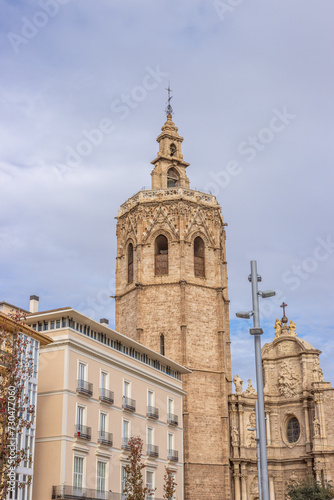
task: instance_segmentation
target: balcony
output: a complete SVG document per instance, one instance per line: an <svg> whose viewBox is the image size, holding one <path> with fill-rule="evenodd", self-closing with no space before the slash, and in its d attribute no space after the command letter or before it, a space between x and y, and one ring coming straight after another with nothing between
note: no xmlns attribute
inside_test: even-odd
<svg viewBox="0 0 334 500"><path fill-rule="evenodd" d="M125 450L126 450L130 451L130 447L129 442L130 438L128 437L123 437L122 440L121 448Z"/></svg>
<svg viewBox="0 0 334 500"><path fill-rule="evenodd" d="M178 416L174 414L170 413L168 413L168 420L167 418L168 424L177 426L178 424Z"/></svg>
<svg viewBox="0 0 334 500"><path fill-rule="evenodd" d="M136 401L130 398L123 396L123 399L122 408L132 412L134 412L136 408Z"/></svg>
<svg viewBox="0 0 334 500"><path fill-rule="evenodd" d="M93 395L93 384L81 379L77 380L77 392L82 395L90 397Z"/></svg>
<svg viewBox="0 0 334 500"><path fill-rule="evenodd" d="M168 460L174 461L177 462L178 460L178 451L173 450L169 449L168 452Z"/></svg>
<svg viewBox="0 0 334 500"><path fill-rule="evenodd" d="M152 445L153 444L148 444L147 447L147 455L151 457L158 458L159 454L159 450L158 446Z"/></svg>
<svg viewBox="0 0 334 500"><path fill-rule="evenodd" d="M91 427L88 427L80 424L76 424L75 427L75 431L74 436L77 438L85 440L91 440Z"/></svg>
<svg viewBox="0 0 334 500"><path fill-rule="evenodd" d="M112 446L113 444L113 434L105 431L99 431L98 442L99 443L108 446Z"/></svg>
<svg viewBox="0 0 334 500"><path fill-rule="evenodd" d="M52 486L52 499L67 500L67 499L72 500L113 500L119 497L110 492L103 492L96 490L83 488L64 485L59 486Z"/></svg>
<svg viewBox="0 0 334 500"><path fill-rule="evenodd" d="M159 412L158 408L151 406L147 406L147 417L154 419L158 419L159 417Z"/></svg>
<svg viewBox="0 0 334 500"><path fill-rule="evenodd" d="M114 402L114 394L113 392L106 389L102 389L101 387L100 391L99 400L103 403L109 404L113 404Z"/></svg>

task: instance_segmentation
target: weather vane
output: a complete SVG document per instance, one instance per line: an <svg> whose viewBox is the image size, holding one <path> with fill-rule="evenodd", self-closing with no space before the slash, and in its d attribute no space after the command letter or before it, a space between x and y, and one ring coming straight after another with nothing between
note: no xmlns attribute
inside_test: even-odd
<svg viewBox="0 0 334 500"><path fill-rule="evenodd" d="M166 89L168 92L168 103L166 108L165 111L168 117L169 113L171 116L173 113L173 109L171 105L171 100L173 96L171 96L172 89L171 91L170 87L170 83L169 81L169 85Z"/></svg>

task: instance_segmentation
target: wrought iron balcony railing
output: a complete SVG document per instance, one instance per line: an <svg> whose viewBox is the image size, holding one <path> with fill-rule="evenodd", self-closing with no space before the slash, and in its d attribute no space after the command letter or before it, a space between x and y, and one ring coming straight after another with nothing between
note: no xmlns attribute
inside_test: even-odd
<svg viewBox="0 0 334 500"><path fill-rule="evenodd" d="M116 500L117 497L111 492L101 491L79 487L64 485L59 486L52 486L52 499L67 500L67 499L72 500Z"/></svg>
<svg viewBox="0 0 334 500"><path fill-rule="evenodd" d="M91 427L88 427L80 424L76 424L75 427L75 431L74 435L77 439L78 438L86 440L90 440L91 438Z"/></svg>
<svg viewBox="0 0 334 500"><path fill-rule="evenodd" d="M113 404L114 402L114 394L112 391L105 389L100 388L100 394L99 398L101 402L104 402L108 404Z"/></svg>
<svg viewBox="0 0 334 500"><path fill-rule="evenodd" d="M177 426L178 424L178 416L174 414L170 413L168 413L168 424L175 425Z"/></svg>
<svg viewBox="0 0 334 500"><path fill-rule="evenodd" d="M134 412L136 408L136 401L130 398L123 396L123 399L122 408L130 411Z"/></svg>
<svg viewBox="0 0 334 500"><path fill-rule="evenodd" d="M78 380L77 381L77 392L84 395L88 396L92 396L93 394L93 384L81 379L80 379Z"/></svg>
<svg viewBox="0 0 334 500"><path fill-rule="evenodd" d="M152 445L153 444L148 444L147 447L147 455L153 457L157 458L159 455L159 450L158 446Z"/></svg>
<svg viewBox="0 0 334 500"><path fill-rule="evenodd" d="M147 406L147 417L155 419L158 419L159 417L159 412L158 408L151 406Z"/></svg>
<svg viewBox="0 0 334 500"><path fill-rule="evenodd" d="M168 451L168 460L174 461L178 461L178 451L170 449Z"/></svg>
<svg viewBox="0 0 334 500"><path fill-rule="evenodd" d="M129 451L130 449L129 440L131 439L128 437L123 437L122 439L122 443L121 448Z"/></svg>
<svg viewBox="0 0 334 500"><path fill-rule="evenodd" d="M105 431L99 431L98 442L99 443L104 445L111 446L113 445L113 434Z"/></svg>

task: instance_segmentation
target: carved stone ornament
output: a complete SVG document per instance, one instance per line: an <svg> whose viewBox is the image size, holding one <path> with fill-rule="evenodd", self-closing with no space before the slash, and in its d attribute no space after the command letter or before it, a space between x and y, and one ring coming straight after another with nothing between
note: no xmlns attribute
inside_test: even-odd
<svg viewBox="0 0 334 500"><path fill-rule="evenodd" d="M251 379L248 379L248 386L246 390L247 391L244 391L243 395L247 397L252 396L256 396L256 392L252 385Z"/></svg>
<svg viewBox="0 0 334 500"><path fill-rule="evenodd" d="M314 360L313 375L313 381L316 382L324 382L324 377L323 372L320 366L318 357Z"/></svg>
<svg viewBox="0 0 334 500"><path fill-rule="evenodd" d="M298 393L299 378L295 370L288 366L287 362L283 362L280 367L280 374L278 378L278 385L280 394L286 397L286 398L290 398L295 397Z"/></svg>
<svg viewBox="0 0 334 500"><path fill-rule="evenodd" d="M276 319L274 328L275 330L275 337L279 337L282 329L282 322L277 319Z"/></svg>

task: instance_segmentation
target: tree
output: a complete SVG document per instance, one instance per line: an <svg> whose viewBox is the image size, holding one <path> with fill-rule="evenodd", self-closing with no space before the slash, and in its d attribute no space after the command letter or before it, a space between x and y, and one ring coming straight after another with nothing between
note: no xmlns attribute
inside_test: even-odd
<svg viewBox="0 0 334 500"><path fill-rule="evenodd" d="M128 459L128 463L125 468L125 487L123 491L127 500L145 500L146 496L151 494L155 491L144 486L144 481L142 471L146 466L141 461L143 442L140 437L131 437L128 443L130 450L130 454Z"/></svg>
<svg viewBox="0 0 334 500"><path fill-rule="evenodd" d="M172 500L174 497L176 490L176 485L177 485L174 478L174 475L171 470L167 467L165 467L164 484L163 489L164 493L163 498L166 500Z"/></svg>
<svg viewBox="0 0 334 500"><path fill-rule="evenodd" d="M308 478L297 483L295 482L289 484L287 488L287 492L291 500L332 500L334 497L334 490L331 484L326 482L321 482L317 481L312 477L308 477Z"/></svg>
<svg viewBox="0 0 334 500"><path fill-rule="evenodd" d="M31 378L33 370L33 362L29 347L30 337L21 333L24 328L20 313L14 313L9 316L0 315L0 425L0 498L6 498L7 494L15 489L16 469L25 461L31 462L32 458L28 447L22 449L18 445L18 437L24 429L29 429L33 424L35 407L31 405L25 389L27 380ZM22 487L32 480L28 474L26 482L18 485Z"/></svg>

